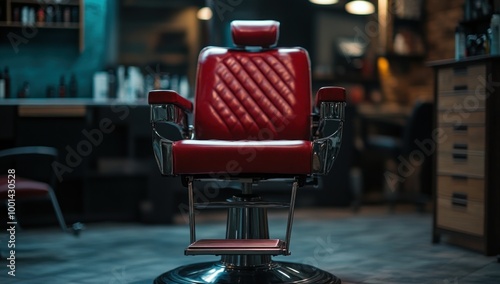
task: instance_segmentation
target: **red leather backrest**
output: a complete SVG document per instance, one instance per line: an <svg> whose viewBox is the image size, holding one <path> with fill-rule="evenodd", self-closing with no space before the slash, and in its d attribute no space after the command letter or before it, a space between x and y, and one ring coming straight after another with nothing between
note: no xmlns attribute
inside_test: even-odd
<svg viewBox="0 0 500 284"><path fill-rule="evenodd" d="M213 47L209 47L202 50L199 56L196 87L194 120L197 139L246 140L310 140L310 135L311 92L309 55L303 48L276 48L253 51ZM239 37L256 46L263 44L262 39L270 43L269 37L253 37L247 34L253 30L235 24L233 28L233 37L237 43ZM277 31L272 28L266 29L277 36Z"/></svg>

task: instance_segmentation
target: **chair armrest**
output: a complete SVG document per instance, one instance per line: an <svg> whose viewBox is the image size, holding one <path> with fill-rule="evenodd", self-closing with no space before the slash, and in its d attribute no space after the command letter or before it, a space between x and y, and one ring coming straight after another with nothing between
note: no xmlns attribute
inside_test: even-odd
<svg viewBox="0 0 500 284"><path fill-rule="evenodd" d="M315 106L316 108L320 108L321 103L334 102L346 102L346 94L345 89L341 87L329 86L327 87L323 87L318 90L316 95Z"/></svg>
<svg viewBox="0 0 500 284"><path fill-rule="evenodd" d="M331 169L340 149L342 138L343 125L344 121L346 96L344 88L336 87L323 87L318 90L315 104L316 108L319 112L316 116L317 121L313 132L314 136L313 147L313 173L318 174L327 174ZM333 133L325 134L325 126L327 122L335 124Z"/></svg>
<svg viewBox="0 0 500 284"><path fill-rule="evenodd" d="M56 148L44 146L28 146L24 147L19 147L11 148L3 150L0 151L0 158L9 157L9 156L28 155L40 155L51 156L55 158L53 159L57 158L58 154L58 150Z"/></svg>
<svg viewBox="0 0 500 284"><path fill-rule="evenodd" d="M154 90L149 92L148 98L148 102L151 106L151 122L155 130L157 123L166 123L177 127L183 138L192 138L193 132L192 126L189 125L188 115L192 113L193 109L193 105L192 102L184 98L174 91L170 90Z"/></svg>
<svg viewBox="0 0 500 284"><path fill-rule="evenodd" d="M345 89L340 87L323 87L318 90L316 95L314 112L312 114L312 129L313 139L317 139L322 137L329 136L324 134L324 127L326 122L331 120L336 121L343 121L344 117L344 113L346 97Z"/></svg>
<svg viewBox="0 0 500 284"><path fill-rule="evenodd" d="M172 139L166 138L160 134L160 128L157 124L168 124L174 126L179 132L183 139L192 139L194 135L193 127L189 125L189 120L188 115L193 112L193 106L192 102L180 96L177 92L170 90L154 90L149 92L148 98L148 102L151 106L151 116L153 147L154 154L160 171L163 175L173 175L173 166L172 148L175 140L180 138Z"/></svg>
<svg viewBox="0 0 500 284"><path fill-rule="evenodd" d="M175 91L171 90L153 90L149 92L148 99L148 103L151 105L165 105L170 104L180 108L185 112L192 113L193 109L193 103L181 96Z"/></svg>

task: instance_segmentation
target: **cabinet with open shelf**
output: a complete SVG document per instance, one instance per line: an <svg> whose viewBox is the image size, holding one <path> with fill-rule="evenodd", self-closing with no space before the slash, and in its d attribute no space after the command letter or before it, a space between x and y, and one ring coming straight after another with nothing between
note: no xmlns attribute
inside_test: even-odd
<svg viewBox="0 0 500 284"><path fill-rule="evenodd" d="M79 51L82 52L84 48L84 0L0 0L0 29L14 30L19 29L33 28L40 29L47 29L54 33L60 30L73 30L78 32L78 43Z"/></svg>

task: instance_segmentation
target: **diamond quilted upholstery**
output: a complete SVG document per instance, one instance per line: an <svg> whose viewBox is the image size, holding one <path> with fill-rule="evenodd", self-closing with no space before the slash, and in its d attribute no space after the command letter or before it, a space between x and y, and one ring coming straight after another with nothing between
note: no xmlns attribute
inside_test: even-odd
<svg viewBox="0 0 500 284"><path fill-rule="evenodd" d="M310 140L310 130L311 92L309 58L307 52L301 48L284 48L265 50L258 52L252 52L222 48L208 47L200 52L196 90L195 111L195 119L196 139L243 140Z"/></svg>

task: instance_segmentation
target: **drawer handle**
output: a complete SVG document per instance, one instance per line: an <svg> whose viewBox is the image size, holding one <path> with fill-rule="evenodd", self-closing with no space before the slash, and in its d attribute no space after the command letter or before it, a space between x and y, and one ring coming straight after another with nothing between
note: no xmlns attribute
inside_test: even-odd
<svg viewBox="0 0 500 284"><path fill-rule="evenodd" d="M458 161L466 161L468 157L467 158L467 154L463 153L454 153L452 154L453 160Z"/></svg>
<svg viewBox="0 0 500 284"><path fill-rule="evenodd" d="M454 91L463 91L468 90L468 86L466 85L457 85L453 87Z"/></svg>
<svg viewBox="0 0 500 284"><path fill-rule="evenodd" d="M468 128L468 126L467 125L463 125L459 124L461 125L455 125L453 126L453 130L457 132L467 132Z"/></svg>
<svg viewBox="0 0 500 284"><path fill-rule="evenodd" d="M464 175L451 175L451 178L456 181L467 181L468 179L468 177Z"/></svg>
<svg viewBox="0 0 500 284"><path fill-rule="evenodd" d="M464 143L454 143L453 145L453 149L462 150L467 150L468 148L468 144Z"/></svg>
<svg viewBox="0 0 500 284"><path fill-rule="evenodd" d="M468 201L467 194L463 193L453 193L452 195L452 199L451 201L453 206L466 207L467 207L468 203Z"/></svg>
<svg viewBox="0 0 500 284"><path fill-rule="evenodd" d="M453 68L453 73L456 75L467 75L467 68L465 67L456 67L458 68Z"/></svg>

